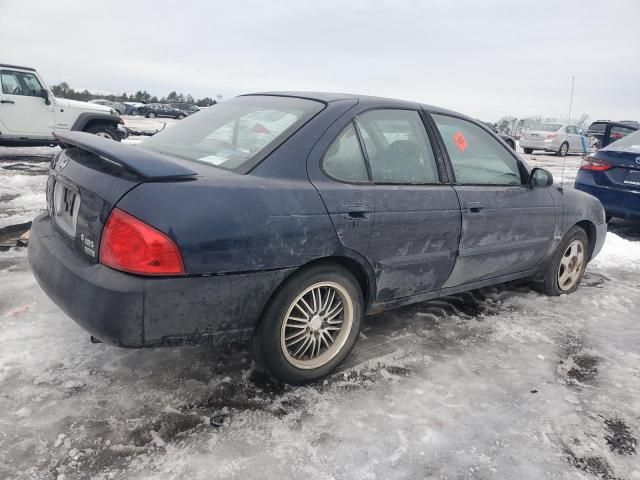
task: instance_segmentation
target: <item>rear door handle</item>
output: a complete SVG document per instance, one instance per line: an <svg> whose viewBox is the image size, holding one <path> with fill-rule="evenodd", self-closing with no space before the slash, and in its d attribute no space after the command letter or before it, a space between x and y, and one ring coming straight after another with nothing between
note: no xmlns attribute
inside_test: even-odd
<svg viewBox="0 0 640 480"><path fill-rule="evenodd" d="M369 208L365 205L357 205L353 206L347 206L347 213L349 217L357 219L365 219L369 217L370 212Z"/></svg>
<svg viewBox="0 0 640 480"><path fill-rule="evenodd" d="M480 202L466 202L465 207L472 213L479 213L484 207L482 203Z"/></svg>
<svg viewBox="0 0 640 480"><path fill-rule="evenodd" d="M5 104L15 104L15 102L11 100L0 100L0 103Z"/></svg>

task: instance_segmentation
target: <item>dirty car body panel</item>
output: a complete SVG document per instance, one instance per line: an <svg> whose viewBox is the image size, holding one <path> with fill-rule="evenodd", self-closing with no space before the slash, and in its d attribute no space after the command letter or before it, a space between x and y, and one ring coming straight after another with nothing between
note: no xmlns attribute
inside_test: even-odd
<svg viewBox="0 0 640 480"><path fill-rule="evenodd" d="M337 262L354 273L362 287L368 313L441 295L536 274L567 230L581 221L593 239L592 256L598 253L606 230L602 208L594 198L579 192L562 191L556 187L532 188L526 184L529 168L495 134L468 117L439 108L397 100L339 94L284 92L242 96L188 118L136 148L81 133L63 133L58 139L67 146L52 162L47 188L48 212L34 221L29 250L30 266L43 289L68 315L98 339L122 347L147 347L206 341L248 340L273 294L295 272L319 261ZM155 275L122 270L103 262L105 230L117 211L153 229L180 251L180 274ZM457 159L446 132L433 117L454 117L481 129L518 167L509 184L473 185L456 178ZM336 152L335 143L340 135L355 148L357 161L362 161L362 181L340 180L328 174L324 159ZM420 163L432 162L432 176L418 181L393 176L399 161L413 155L415 143L420 142ZM198 137L182 150L174 150L182 137ZM452 133L461 153L466 141L461 131Z"/></svg>

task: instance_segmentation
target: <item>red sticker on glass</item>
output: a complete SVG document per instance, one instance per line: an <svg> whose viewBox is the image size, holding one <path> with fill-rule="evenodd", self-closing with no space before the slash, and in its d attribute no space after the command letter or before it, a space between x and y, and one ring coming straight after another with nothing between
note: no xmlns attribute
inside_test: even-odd
<svg viewBox="0 0 640 480"><path fill-rule="evenodd" d="M462 152L463 151L468 147L468 144L463 134L459 131L457 131L452 137L453 140L456 145L457 149Z"/></svg>

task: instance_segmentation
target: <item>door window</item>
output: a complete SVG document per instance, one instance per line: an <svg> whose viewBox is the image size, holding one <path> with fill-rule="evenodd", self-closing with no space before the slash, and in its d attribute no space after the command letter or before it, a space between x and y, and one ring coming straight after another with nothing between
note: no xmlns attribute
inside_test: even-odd
<svg viewBox="0 0 640 480"><path fill-rule="evenodd" d="M518 160L501 144L485 130L471 122L461 119L445 115L433 114L432 116L443 139L455 174L457 184L478 185L521 185L522 181Z"/></svg>
<svg viewBox="0 0 640 480"><path fill-rule="evenodd" d="M368 182L369 180L364 157L353 123L350 123L328 149L324 157L322 165L325 172L330 176L340 181L353 182Z"/></svg>
<svg viewBox="0 0 640 480"><path fill-rule="evenodd" d="M5 94L27 96L40 96L40 92L42 87L35 75L30 73L4 70L0 74L0 78L2 86L2 92Z"/></svg>
<svg viewBox="0 0 640 480"><path fill-rule="evenodd" d="M371 170L372 180L378 183L401 184L432 184L439 183L439 177L435 158L422 120L418 112L406 110L374 110L363 114L357 117L356 123L361 133Z"/></svg>
<svg viewBox="0 0 640 480"><path fill-rule="evenodd" d="M610 131L609 138L609 143L614 142L626 136L635 131L634 129L621 126L613 126Z"/></svg>

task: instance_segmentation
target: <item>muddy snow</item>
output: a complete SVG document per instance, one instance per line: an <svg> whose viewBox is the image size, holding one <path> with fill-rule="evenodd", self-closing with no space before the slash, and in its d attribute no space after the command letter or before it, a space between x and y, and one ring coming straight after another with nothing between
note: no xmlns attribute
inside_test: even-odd
<svg viewBox="0 0 640 480"><path fill-rule="evenodd" d="M40 290L28 268L25 248L0 252L0 479L117 479L234 478L387 479L391 478L484 479L640 479L640 315L640 225L614 221L602 252L590 265L577 293L556 298L540 296L523 283L483 289L368 317L358 343L347 364L325 381L302 389L274 384L252 369L250 354L240 346L144 350L123 350L89 342L89 335L63 314ZM47 162L56 149L1 149L0 154L0 228L28 221L43 207ZM558 181L563 162L554 156L525 155L530 163L549 168ZM567 158L564 181L572 185L581 157Z"/></svg>

